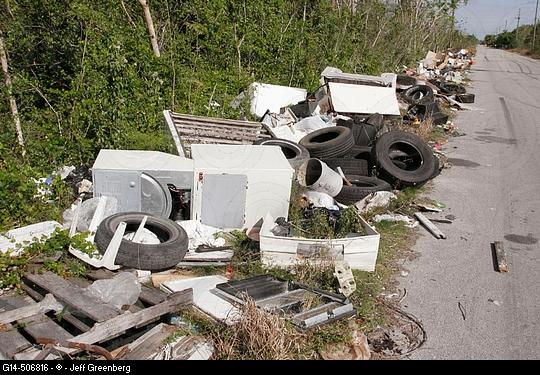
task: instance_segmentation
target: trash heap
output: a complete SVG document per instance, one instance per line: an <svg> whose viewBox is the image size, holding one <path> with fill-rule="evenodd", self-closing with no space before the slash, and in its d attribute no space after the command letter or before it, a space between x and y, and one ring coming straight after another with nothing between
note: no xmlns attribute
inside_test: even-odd
<svg viewBox="0 0 540 375"><path fill-rule="evenodd" d="M209 359L214 349L209 341L197 335L182 335L163 343L177 328L194 331L175 312L192 305L216 321L232 326L242 319L244 308L254 303L258 309L287 318L297 329L306 330L357 314L348 297L357 289L352 269L374 272L381 235L361 215L374 207L385 207L396 197L392 190L422 186L439 174L442 167L437 146L414 132L421 123L455 131L447 111L470 108L475 95L465 93L465 70L474 63L471 52L450 50L445 53L428 53L415 70L404 67L403 74L386 73L379 76L354 75L329 66L321 74L320 87L311 94L304 89L255 82L230 104L240 109L248 101L250 113L261 122L211 118L164 111L164 116L178 155L139 150L101 150L92 168L67 166L56 172L79 198L63 214L64 223L49 221L11 230L0 238L0 251L14 258L24 255L26 245L53 236L59 228L67 229L73 240L68 253L89 265L91 281L69 282L50 272L38 274L28 272L21 276L24 290L37 302L0 297L0 357L10 359L56 359L85 351L110 359ZM332 292L262 274L236 281L231 264L235 251L229 233L239 229L256 244L263 266L290 268L303 261L316 266L331 261L338 286ZM180 267L227 266L225 275L198 277L177 272ZM51 178L36 179L37 193L47 200ZM414 216L438 238L446 238L422 213ZM415 221L403 215L379 215L372 220L401 220L412 226ZM51 318L50 311L63 313L62 325ZM134 334L134 328L145 328L143 336ZM20 334L14 324L20 324L25 336Z"/></svg>

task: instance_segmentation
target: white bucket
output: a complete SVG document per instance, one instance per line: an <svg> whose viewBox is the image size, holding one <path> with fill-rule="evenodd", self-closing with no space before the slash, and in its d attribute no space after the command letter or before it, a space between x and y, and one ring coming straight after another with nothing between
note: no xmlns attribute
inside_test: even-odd
<svg viewBox="0 0 540 375"><path fill-rule="evenodd" d="M342 189L343 185L343 180L341 176L330 168L323 162L320 160L312 157L302 164L298 172L298 182L303 186L315 191L325 193L333 197L338 195Z"/></svg>

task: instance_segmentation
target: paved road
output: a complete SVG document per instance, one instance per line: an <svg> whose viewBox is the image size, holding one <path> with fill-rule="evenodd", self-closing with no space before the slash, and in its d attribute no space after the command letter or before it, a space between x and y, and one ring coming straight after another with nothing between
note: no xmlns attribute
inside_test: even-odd
<svg viewBox="0 0 540 375"><path fill-rule="evenodd" d="M424 323L428 336L427 344L412 355L412 359L540 359L540 66L540 62L510 53L481 47L477 54L477 62L470 76L474 82L471 91L476 94L476 111L460 112L456 124L466 136L454 138L445 146L445 151L454 165L434 181L434 190L430 197L448 204L443 215L455 215L454 224L437 224L448 236L448 240L437 240L420 228L421 237L415 247L421 258L405 264L411 273L406 277L400 277L400 288L406 288L408 293L401 304ZM497 240L503 241L509 261L509 274L494 272L490 243Z"/></svg>

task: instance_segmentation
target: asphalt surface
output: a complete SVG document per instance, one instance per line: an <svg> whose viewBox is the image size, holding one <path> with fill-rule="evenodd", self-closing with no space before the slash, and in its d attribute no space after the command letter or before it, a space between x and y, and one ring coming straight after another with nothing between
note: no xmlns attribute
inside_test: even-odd
<svg viewBox="0 0 540 375"><path fill-rule="evenodd" d="M434 219L452 215L456 218L452 224L436 224L447 236L447 240L437 240L423 228L418 229L421 236L414 248L420 258L405 264L410 274L399 278L401 289L408 291L401 305L422 321L428 336L427 342L409 357L413 359L540 359L540 222L540 62L508 52L480 47L470 77L474 84L468 91L476 94L475 111L460 112L455 123L466 136L452 138L443 149L454 165L433 181L433 191L429 196L448 205L442 214L430 214ZM509 274L495 272L490 243L503 240L508 260Z"/></svg>

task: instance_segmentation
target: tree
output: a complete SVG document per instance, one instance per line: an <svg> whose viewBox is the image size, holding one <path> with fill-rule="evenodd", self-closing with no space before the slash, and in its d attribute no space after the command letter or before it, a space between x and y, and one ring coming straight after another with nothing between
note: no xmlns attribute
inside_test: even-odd
<svg viewBox="0 0 540 375"><path fill-rule="evenodd" d="M8 96L13 119L15 126L17 137L18 142L22 149L22 155L25 156L26 152L24 139L21 126L20 118L18 112L17 104L15 98L13 94L13 90L7 57L7 53L5 47L2 30L0 30L0 60L4 77L4 82L7 88Z"/></svg>

